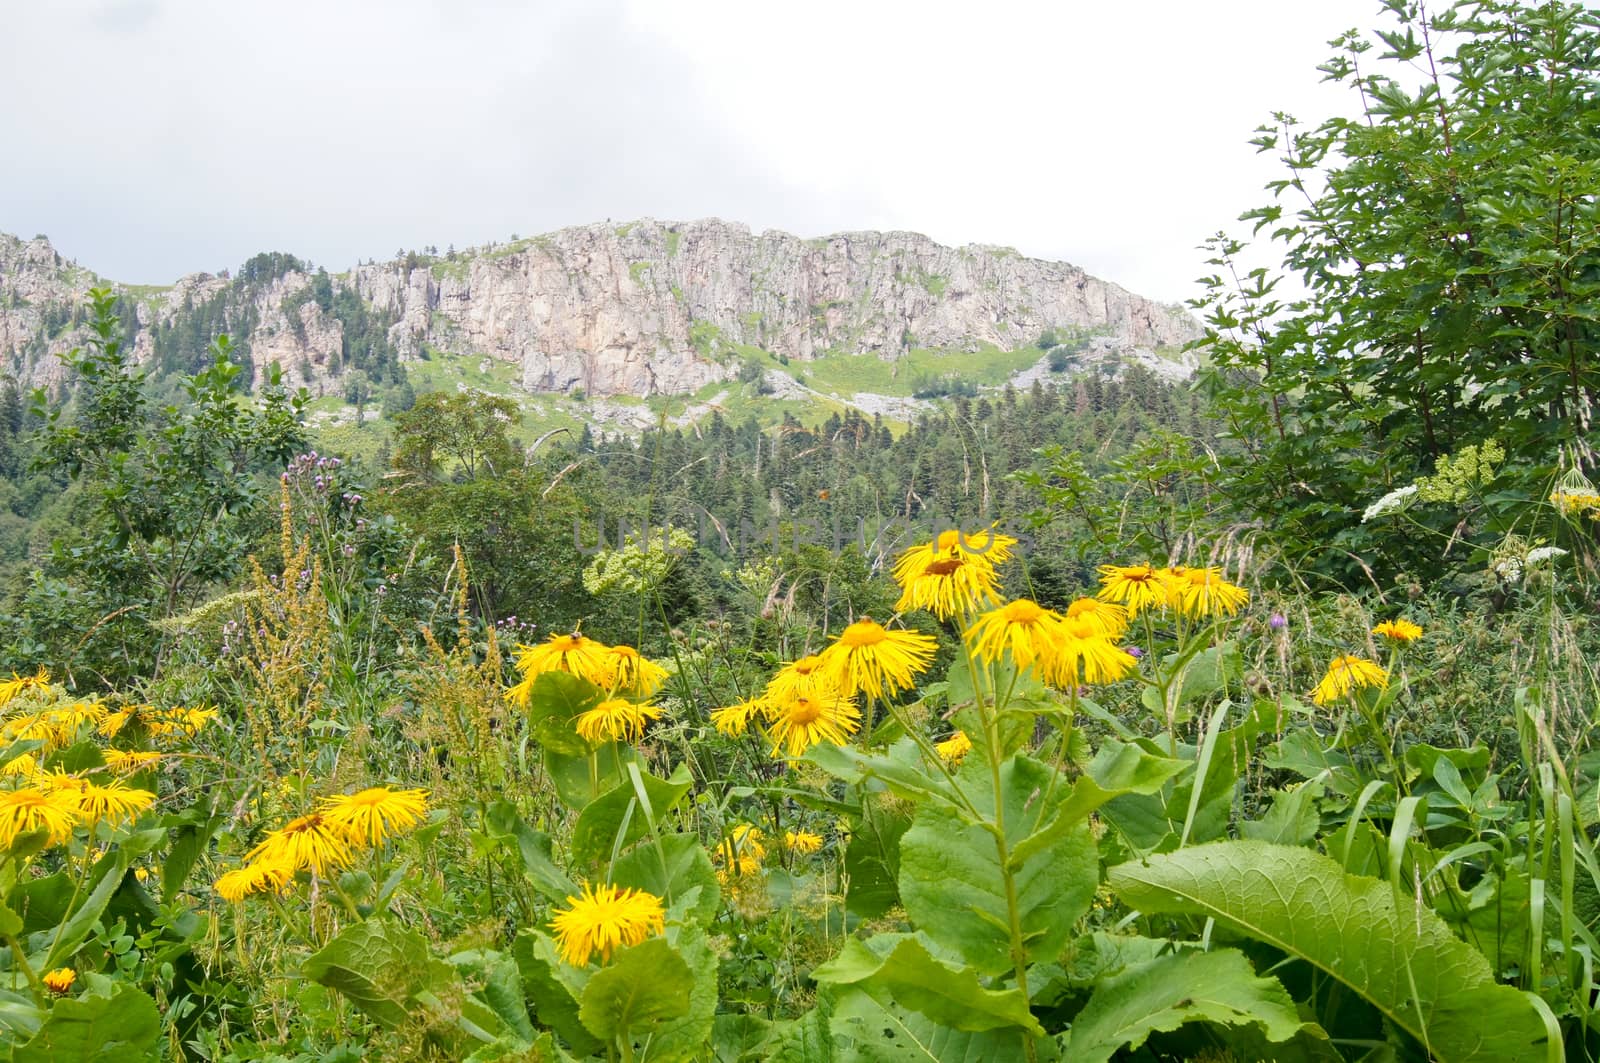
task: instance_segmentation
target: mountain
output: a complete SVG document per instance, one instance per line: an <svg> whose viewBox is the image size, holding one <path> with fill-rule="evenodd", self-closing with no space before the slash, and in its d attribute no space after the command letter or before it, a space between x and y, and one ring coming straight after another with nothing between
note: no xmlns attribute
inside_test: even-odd
<svg viewBox="0 0 1600 1063"><path fill-rule="evenodd" d="M159 370L192 371L205 361L205 344L220 330L240 340L237 356L259 378L275 361L290 384L359 401L405 379L407 368L444 357L479 359L517 390L608 396L690 395L729 381L771 378L779 394L812 363L865 354L896 365L919 352L971 356L937 361L954 377L1002 352L1030 352L1017 371L1043 373L1046 348L1057 348L1051 369L1094 368L1110 374L1131 360L1171 377L1193 369L1176 351L1201 331L1194 318L1065 264L1027 258L1008 248L974 245L951 249L913 232L860 232L810 239L713 220L584 226L443 255L412 253L330 275L286 254L259 254L234 274L192 274L169 286L119 286L136 357ZM0 234L0 372L32 386L61 383L59 353L82 341L83 306L88 288L109 282L60 256L42 236L28 241Z"/></svg>

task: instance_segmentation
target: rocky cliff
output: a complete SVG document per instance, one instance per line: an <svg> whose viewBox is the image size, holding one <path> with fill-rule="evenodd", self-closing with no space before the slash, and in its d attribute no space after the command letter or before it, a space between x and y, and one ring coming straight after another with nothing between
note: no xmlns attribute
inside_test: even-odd
<svg viewBox="0 0 1600 1063"><path fill-rule="evenodd" d="M390 351L400 362L442 351L512 362L527 391L586 391L593 395L684 393L736 375L754 360L804 361L829 353L869 354L891 360L914 348L981 352L1023 348L1051 327L1089 330L1113 353L1177 347L1199 334L1195 319L1064 264L1026 258L1009 249L983 246L945 247L914 233L861 232L810 240L715 220L673 224L646 220L626 225L591 225L506 244L359 266L340 275L318 275L287 255L249 264L239 277L193 275L166 289L126 289L137 320L135 351L170 363L184 335L224 326L246 341L256 373L276 361L291 380L326 388L354 365L372 371L351 349L357 330L362 351ZM0 371L36 384L59 380L58 353L82 339L75 316L96 276L63 260L43 241L0 237Z"/></svg>

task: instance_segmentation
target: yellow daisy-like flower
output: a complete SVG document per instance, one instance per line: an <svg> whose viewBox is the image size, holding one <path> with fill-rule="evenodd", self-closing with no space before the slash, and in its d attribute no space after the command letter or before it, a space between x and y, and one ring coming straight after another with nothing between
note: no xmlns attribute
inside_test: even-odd
<svg viewBox="0 0 1600 1063"><path fill-rule="evenodd" d="M822 656L808 655L784 666L769 681L760 700L768 705L784 702L796 696L831 692L836 685L834 678L830 673Z"/></svg>
<svg viewBox="0 0 1600 1063"><path fill-rule="evenodd" d="M1173 607L1186 616L1197 618L1232 616L1249 600L1248 592L1224 579L1220 569L1213 567L1188 567L1169 569L1169 585Z"/></svg>
<svg viewBox="0 0 1600 1063"><path fill-rule="evenodd" d="M744 734L753 718L766 713L767 704L764 698L752 698L715 710L710 714L711 720L717 731L730 737L736 737Z"/></svg>
<svg viewBox="0 0 1600 1063"><path fill-rule="evenodd" d="M197 708L176 707L147 714L146 725L151 734L160 737L182 736L193 737L219 718L219 712L215 707Z"/></svg>
<svg viewBox="0 0 1600 1063"><path fill-rule="evenodd" d="M952 549L902 582L902 594L895 606L895 611L903 613L925 608L943 621L999 601L997 578L991 563L964 555L957 549Z"/></svg>
<svg viewBox="0 0 1600 1063"><path fill-rule="evenodd" d="M163 754L155 751L126 751L114 749L105 749L102 754L106 768L116 774L130 774L155 765L162 759Z"/></svg>
<svg viewBox="0 0 1600 1063"><path fill-rule="evenodd" d="M1012 549L1019 542L1015 538L998 533L992 527L967 534L955 529L945 529L935 539L902 552L893 566L892 575L903 588L937 562L955 556L967 562L974 562L991 570L1010 559Z"/></svg>
<svg viewBox="0 0 1600 1063"><path fill-rule="evenodd" d="M84 781L80 783L75 792L81 820L91 828L102 822L115 826L135 820L155 803L156 795L148 790L130 788L120 781L104 785Z"/></svg>
<svg viewBox="0 0 1600 1063"><path fill-rule="evenodd" d="M935 750L942 760L952 765L959 764L972 749L973 745L968 735L964 731L958 730L948 738L935 744Z"/></svg>
<svg viewBox="0 0 1600 1063"><path fill-rule="evenodd" d="M1077 598L1070 604L1065 612L1066 619L1086 619L1096 624L1103 632L1107 638L1114 640L1120 639L1126 632L1129 626L1128 610L1122 606L1094 598Z"/></svg>
<svg viewBox="0 0 1600 1063"><path fill-rule="evenodd" d="M860 727L861 714L848 696L835 694L799 695L775 709L775 713L770 719L768 733L773 742L771 755L778 756L783 749L789 758L799 757L812 746L824 742L843 746Z"/></svg>
<svg viewBox="0 0 1600 1063"><path fill-rule="evenodd" d="M1397 644L1409 644L1422 636L1423 630L1420 626L1408 620L1402 618L1394 620L1381 622L1372 629L1371 633L1376 636L1386 638Z"/></svg>
<svg viewBox="0 0 1600 1063"><path fill-rule="evenodd" d="M1090 619L1080 617L1062 622L1060 636L1043 662L1041 670L1046 681L1059 688L1076 687L1079 683L1102 684L1113 683L1125 677L1137 664L1136 658L1116 645L1102 633L1100 626Z"/></svg>
<svg viewBox="0 0 1600 1063"><path fill-rule="evenodd" d="M32 787L0 793L0 849L9 849L18 837L41 829L47 831L47 844L54 846L69 839L80 818L77 803L69 792Z"/></svg>
<svg viewBox="0 0 1600 1063"><path fill-rule="evenodd" d="M819 852L824 844L824 840L820 835L813 832L801 830L801 831L785 831L784 842L785 848L793 852L809 855Z"/></svg>
<svg viewBox="0 0 1600 1063"><path fill-rule="evenodd" d="M987 664L997 663L1007 651L1018 669L1026 669L1042 656L1048 655L1059 638L1065 619L1056 611L1045 609L1029 599L1017 599L999 608L983 614L966 632L966 636L973 644L973 653Z"/></svg>
<svg viewBox="0 0 1600 1063"><path fill-rule="evenodd" d="M1148 564L1131 566L1100 565L1102 589L1096 595L1101 601L1124 604L1130 620L1146 609L1166 607L1170 600L1170 590L1161 571Z"/></svg>
<svg viewBox="0 0 1600 1063"><path fill-rule="evenodd" d="M13 776L29 780L41 772L41 768L37 759L32 753L23 753L13 758L0 767L0 775Z"/></svg>
<svg viewBox="0 0 1600 1063"><path fill-rule="evenodd" d="M1600 494L1592 491L1559 489L1550 494L1550 499L1562 513L1570 517L1585 515L1593 517L1600 517Z"/></svg>
<svg viewBox="0 0 1600 1063"><path fill-rule="evenodd" d="M98 724L98 729L102 736L109 738L117 735L136 717L143 713L154 712L153 707L148 705L136 705L130 704L115 712L108 713Z"/></svg>
<svg viewBox="0 0 1600 1063"><path fill-rule="evenodd" d="M617 645L606 648L605 653L607 676L603 688L614 692L623 693L636 698L647 698L659 691L669 677L667 671L659 665L642 656L634 647Z"/></svg>
<svg viewBox="0 0 1600 1063"><path fill-rule="evenodd" d="M876 699L915 686L914 674L928 669L938 644L933 637L910 631L885 629L868 617L845 628L823 655L824 665L843 695L864 692Z"/></svg>
<svg viewBox="0 0 1600 1063"><path fill-rule="evenodd" d="M754 875L759 872L766 854L763 833L751 824L738 824L731 828L728 836L718 845L714 855L717 862L729 875L740 876Z"/></svg>
<svg viewBox="0 0 1600 1063"><path fill-rule="evenodd" d="M226 900L236 903L253 894L282 892L296 872L295 866L283 860L264 859L251 861L222 875L214 882L213 889Z"/></svg>
<svg viewBox="0 0 1600 1063"><path fill-rule="evenodd" d="M368 788L354 794L323 798L320 809L321 814L335 829L342 830L353 844L363 847L376 848L389 837L414 827L426 817L428 792L424 789L395 790L382 786Z"/></svg>
<svg viewBox="0 0 1600 1063"><path fill-rule="evenodd" d="M635 945L664 930L664 911L659 897L644 891L603 885L596 888L585 882L581 897L567 896L568 907L555 912L550 924L557 936L559 949L563 960L574 966L586 966L597 951L602 963L607 962L616 948Z"/></svg>
<svg viewBox="0 0 1600 1063"><path fill-rule="evenodd" d="M1358 689L1372 687L1383 689L1387 684L1387 674L1381 666L1360 656L1346 655L1335 658L1329 665L1326 674L1313 692L1313 702L1321 707L1341 699Z"/></svg>
<svg viewBox="0 0 1600 1063"><path fill-rule="evenodd" d="M49 753L60 749L71 739L71 734L63 734L60 717L47 710L15 717L0 728L0 741L36 741L42 744L44 752Z"/></svg>
<svg viewBox="0 0 1600 1063"><path fill-rule="evenodd" d="M325 879L330 871L348 868L353 861L352 841L346 828L320 813L313 813L293 819L280 830L269 832L266 838L246 855L247 861L274 864L286 864L295 870L306 869Z"/></svg>
<svg viewBox="0 0 1600 1063"><path fill-rule="evenodd" d="M59 996L64 996L70 991L76 980L76 971L72 968L63 967L52 970L46 973L41 977L41 981L52 994Z"/></svg>
<svg viewBox="0 0 1600 1063"><path fill-rule="evenodd" d="M574 723L577 733L592 743L599 744L608 741L634 742L642 737L647 722L661 717L663 711L658 707L613 697L578 715Z"/></svg>
<svg viewBox="0 0 1600 1063"><path fill-rule="evenodd" d="M507 698L520 707L526 707L535 681L539 675L553 671L565 671L604 689L608 686L614 664L604 644L575 632L571 634L557 635L536 646L517 646L516 666L524 678L507 692Z"/></svg>
<svg viewBox="0 0 1600 1063"><path fill-rule="evenodd" d="M41 689L49 684L49 673L41 667L34 676L21 676L13 670L11 680L0 682L0 708L4 708L11 700L24 691L31 689Z"/></svg>

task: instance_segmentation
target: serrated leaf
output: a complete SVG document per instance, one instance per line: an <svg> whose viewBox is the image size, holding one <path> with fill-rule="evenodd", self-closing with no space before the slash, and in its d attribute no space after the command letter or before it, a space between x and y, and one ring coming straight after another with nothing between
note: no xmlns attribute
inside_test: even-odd
<svg viewBox="0 0 1600 1063"><path fill-rule="evenodd" d="M303 970L306 977L340 993L381 1026L393 1029L405 1021L418 994L456 983L459 979L449 965L434 958L422 934L376 918L347 927L322 949L306 960Z"/></svg>
<svg viewBox="0 0 1600 1063"><path fill-rule="evenodd" d="M584 1026L590 1033L604 1041L645 1034L651 1028L689 1013L691 970L681 955L663 937L656 937L615 953L609 964L591 977L584 990L579 1015Z"/></svg>
<svg viewBox="0 0 1600 1063"><path fill-rule="evenodd" d="M1346 874L1334 860L1308 849L1237 840L1200 846L1109 869L1110 884L1126 903L1147 913L1196 913L1312 964L1368 1001L1394 1023L1425 1043L1442 1063L1537 1058L1545 1054L1548 1035L1541 1019L1520 992L1497 984L1487 962L1477 950L1456 938L1433 911L1416 909L1409 899L1399 906L1388 883Z"/></svg>
<svg viewBox="0 0 1600 1063"><path fill-rule="evenodd" d="M1188 952L1165 955L1098 982L1087 1004L1073 1020L1071 1031L1062 1046L1069 1059L1083 1063L1104 1063L1123 1047L1138 1049L1152 1033L1174 1030L1186 1022L1205 1021L1226 1025L1259 1024L1269 1041L1284 1041L1294 1036L1302 1026L1293 1001L1277 979L1257 977L1243 954L1229 948L1208 952Z"/></svg>
<svg viewBox="0 0 1600 1063"><path fill-rule="evenodd" d="M949 1028L975 1032L1019 1026L1041 1037L1044 1031L1028 1010L1028 1001L1018 989L992 990L983 986L974 968L955 968L936 960L918 940L911 936L881 935L866 943L854 938L848 940L837 957L812 971L812 978L818 982L847 985L886 992L897 1003Z"/></svg>
<svg viewBox="0 0 1600 1063"><path fill-rule="evenodd" d="M34 1035L25 1043L15 1048L10 1058L18 1063L121 1063L154 1058L161 1029L161 1015L154 1001L146 994L131 986L122 985L110 997L90 996L57 1000Z"/></svg>
<svg viewBox="0 0 1600 1063"><path fill-rule="evenodd" d="M560 960L553 939L543 931L523 930L513 944L512 954L518 968L524 997L532 1006L539 1023L559 1034L579 1055L591 1055L603 1046L583 1025L579 1017L580 998L584 980L571 974L570 970Z"/></svg>

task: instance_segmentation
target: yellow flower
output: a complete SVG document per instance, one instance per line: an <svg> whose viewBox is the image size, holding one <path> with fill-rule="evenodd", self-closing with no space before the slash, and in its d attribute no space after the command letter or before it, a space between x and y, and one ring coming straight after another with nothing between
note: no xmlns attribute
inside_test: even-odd
<svg viewBox="0 0 1600 1063"><path fill-rule="evenodd" d="M1387 684L1387 674L1380 666L1362 657L1351 655L1336 657L1329 665L1327 672L1313 693L1313 703L1323 706L1343 698L1355 690L1369 687L1384 688Z"/></svg>
<svg viewBox="0 0 1600 1063"><path fill-rule="evenodd" d="M600 685L609 691L623 693L636 698L648 698L660 689L668 677L667 671L659 665L645 658L633 647L618 645L605 649L606 682Z"/></svg>
<svg viewBox="0 0 1600 1063"><path fill-rule="evenodd" d="M664 930L664 912L659 897L644 891L605 885L594 888L585 882L581 897L567 896L568 908L556 910L550 924L556 932L561 956L570 965L583 966L589 963L592 955L598 951L602 963L607 962L616 948L635 945Z"/></svg>
<svg viewBox="0 0 1600 1063"><path fill-rule="evenodd" d="M274 864L285 864L295 870L308 869L320 877L327 877L329 871L348 867L353 861L352 843L345 827L335 823L322 813L313 813L293 819L280 830L269 832L266 838L246 855L247 861Z"/></svg>
<svg viewBox="0 0 1600 1063"><path fill-rule="evenodd" d="M848 696L862 691L875 698L914 687L914 674L926 670L932 661L938 643L932 637L905 630L889 631L867 617L845 628L824 654L824 666L831 674L841 693Z"/></svg>
<svg viewBox="0 0 1600 1063"><path fill-rule="evenodd" d="M823 838L815 832L803 831L786 831L784 839L785 848L793 852L809 855L819 852L823 845Z"/></svg>
<svg viewBox="0 0 1600 1063"><path fill-rule="evenodd" d="M782 748L790 758L799 757L810 747L824 741L842 746L859 728L861 715L850 698L841 694L819 694L814 696L803 694L776 708L767 731L773 741L772 755L777 757Z"/></svg>
<svg viewBox="0 0 1600 1063"><path fill-rule="evenodd" d="M761 831L750 824L738 824L731 828L729 835L718 845L714 855L718 864L726 868L729 874L740 876L752 875L759 872L766 852Z"/></svg>
<svg viewBox="0 0 1600 1063"><path fill-rule="evenodd" d="M1381 622L1373 628L1371 633L1376 636L1387 638L1398 644L1407 644L1421 637L1424 629L1410 621L1402 618L1394 620Z"/></svg>
<svg viewBox="0 0 1600 1063"><path fill-rule="evenodd" d="M1558 489L1551 494L1550 499L1563 514L1572 517L1587 515L1600 518L1600 494L1592 491Z"/></svg>
<svg viewBox="0 0 1600 1063"><path fill-rule="evenodd" d="M23 753L13 758L0 767L0 775L14 776L29 779L40 773L41 769L36 757L30 753Z"/></svg>
<svg viewBox="0 0 1600 1063"><path fill-rule="evenodd" d="M796 696L831 692L836 685L828 671L823 657L816 655L808 655L786 665L778 671L768 683L760 700L769 705L786 701Z"/></svg>
<svg viewBox="0 0 1600 1063"><path fill-rule="evenodd" d="M63 996L69 992L76 980L76 973L74 969L62 967L49 971L42 976L41 981L50 992L58 996Z"/></svg>
<svg viewBox="0 0 1600 1063"><path fill-rule="evenodd" d="M967 613L981 606L999 601L997 578L991 562L964 555L959 549L953 548L918 570L909 571L902 583L902 594L895 606L896 611L903 613L918 609L926 609L942 620ZM923 553L925 548L914 548L907 553Z"/></svg>
<svg viewBox="0 0 1600 1063"><path fill-rule="evenodd" d="M1198 618L1232 616L1250 599L1248 592L1224 579L1220 569L1213 567L1177 567L1167 570L1172 606L1184 615Z"/></svg>
<svg viewBox="0 0 1600 1063"><path fill-rule="evenodd" d="M117 774L130 774L154 765L160 761L163 754L153 751L126 751L114 749L105 749L102 754L106 768Z"/></svg>
<svg viewBox="0 0 1600 1063"><path fill-rule="evenodd" d="M966 632L966 637L973 642L973 653L986 663L995 664L1008 650L1018 670L1027 668L1040 658L1050 653L1055 643L1059 640L1064 618L1053 610L1044 609L1029 599L1017 599L1002 607L983 614Z"/></svg>
<svg viewBox="0 0 1600 1063"><path fill-rule="evenodd" d="M969 736L964 731L958 730L948 738L935 744L934 749L942 759L952 765L959 764L971 750L973 746Z"/></svg>
<svg viewBox="0 0 1600 1063"><path fill-rule="evenodd" d="M1059 688L1075 687L1081 682L1100 684L1116 682L1128 674L1137 663L1135 658L1106 638L1098 624L1082 616L1062 622L1060 636L1043 662L1041 670L1046 681Z"/></svg>
<svg viewBox="0 0 1600 1063"><path fill-rule="evenodd" d="M251 860L240 867L225 873L216 880L212 888L227 901L238 903L251 894L283 891L295 873L296 867L287 861L280 859Z"/></svg>
<svg viewBox="0 0 1600 1063"><path fill-rule="evenodd" d="M79 818L77 803L70 793L31 787L0 793L0 849L9 849L18 837L41 829L47 831L47 845L57 845L70 838Z"/></svg>
<svg viewBox="0 0 1600 1063"><path fill-rule="evenodd" d="M648 721L660 718L663 712L660 708L619 698L611 698L603 701L578 716L575 721L576 732L590 742L595 744L616 740L632 742L641 738Z"/></svg>
<svg viewBox="0 0 1600 1063"><path fill-rule="evenodd" d="M220 717L217 708L189 708L175 707L147 714L146 725L151 734L160 737L180 735L191 737L197 735L208 725Z"/></svg>
<svg viewBox="0 0 1600 1063"><path fill-rule="evenodd" d="M376 848L390 836L411 829L426 816L428 791L421 789L395 790L381 786L368 788L352 795L340 795L322 799L320 812L336 830L342 830L353 845Z"/></svg>
<svg viewBox="0 0 1600 1063"><path fill-rule="evenodd" d="M1131 566L1100 565L1102 587L1097 596L1101 601L1125 604L1130 621L1145 609L1165 607L1169 602L1169 589L1161 572L1148 564Z"/></svg>
<svg viewBox="0 0 1600 1063"><path fill-rule="evenodd" d="M605 645L575 632L567 635L556 635L538 646L517 646L516 666L524 678L507 692L507 698L520 707L527 707L534 681L545 672L562 671L574 675L604 689L608 686L613 665Z"/></svg>
<svg viewBox="0 0 1600 1063"><path fill-rule="evenodd" d="M767 704L763 698L752 698L715 710L711 714L711 720L718 732L732 737L743 735L754 717L767 711Z"/></svg>
<svg viewBox="0 0 1600 1063"><path fill-rule="evenodd" d="M127 705L113 713L109 713L99 722L98 729L104 737L115 737L131 721L142 712L152 712L153 708L148 705Z"/></svg>
<svg viewBox="0 0 1600 1063"><path fill-rule="evenodd" d="M1124 607L1094 598L1078 598L1069 605L1065 613L1068 619L1084 618L1096 624L1107 638L1114 640L1120 639L1126 632L1129 626L1128 611Z"/></svg>
<svg viewBox="0 0 1600 1063"><path fill-rule="evenodd" d="M105 786L89 782L82 782L75 791L80 817L90 828L102 822L115 826L132 821L154 804L157 795L147 790L129 788L119 780Z"/></svg>
<svg viewBox="0 0 1600 1063"><path fill-rule="evenodd" d="M913 580L926 572L929 567L943 560L954 557L992 570L1009 559L1017 539L996 532L992 527L967 534L951 528L942 531L936 539L904 551L895 562L892 573L896 581L904 588Z"/></svg>
<svg viewBox="0 0 1600 1063"><path fill-rule="evenodd" d="M24 677L13 671L11 679L0 683L0 709L8 704L14 697L28 689L41 689L49 684L49 674L44 668L40 668L35 675Z"/></svg>
<svg viewBox="0 0 1600 1063"><path fill-rule="evenodd" d="M72 734L64 734L61 717L49 710L17 716L0 727L0 741L36 741L41 743L46 753L61 749L70 739Z"/></svg>

